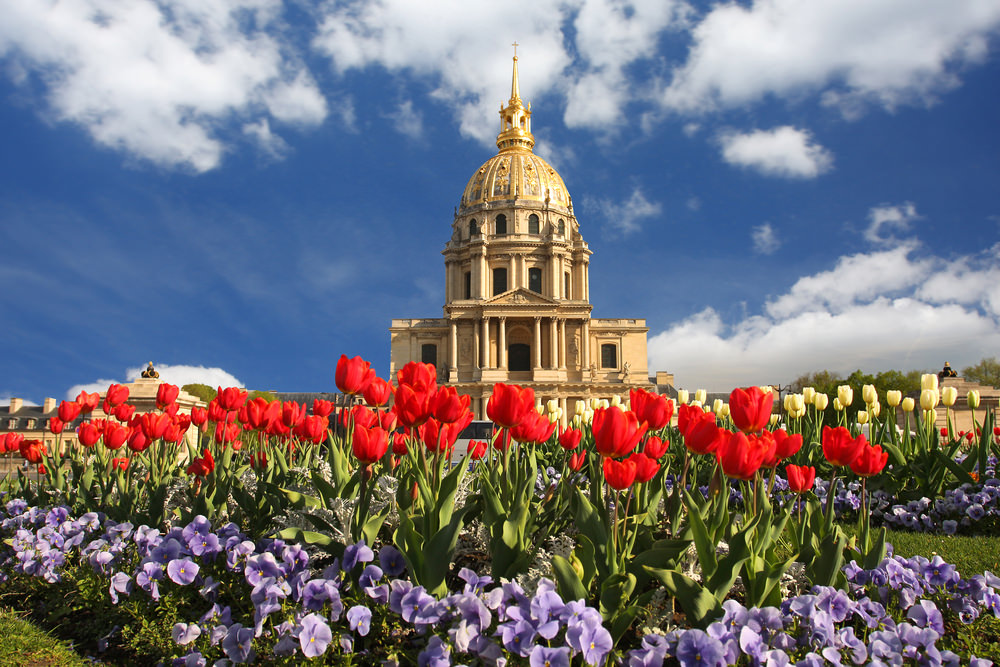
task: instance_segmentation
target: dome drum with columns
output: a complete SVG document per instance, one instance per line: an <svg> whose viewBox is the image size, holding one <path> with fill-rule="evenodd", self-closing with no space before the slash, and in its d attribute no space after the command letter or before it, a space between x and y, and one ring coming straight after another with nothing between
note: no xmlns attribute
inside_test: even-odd
<svg viewBox="0 0 1000 667"><path fill-rule="evenodd" d="M568 414L575 400L626 394L631 387L653 388L648 379L645 320L638 319L593 319L589 297L589 247L582 238L569 194L560 176L547 162L532 153L534 142L530 129L531 110L520 99L515 55L510 100L500 111L501 129L497 139L499 153L482 165L468 181L454 216L451 239L443 251L446 270L446 299L443 318L393 320L391 328L391 375L411 360L435 363L441 380L472 396L472 406L477 418L485 418L485 405L496 381L532 386L540 400L557 399Z"/></svg>

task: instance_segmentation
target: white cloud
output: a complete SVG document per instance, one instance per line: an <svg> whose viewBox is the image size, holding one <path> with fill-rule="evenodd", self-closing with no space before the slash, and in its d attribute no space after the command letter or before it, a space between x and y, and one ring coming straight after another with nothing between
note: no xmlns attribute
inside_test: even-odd
<svg viewBox="0 0 1000 667"><path fill-rule="evenodd" d="M418 111L414 109L412 101L408 100L399 105L392 113L387 114L387 117L391 119L397 131L413 139L418 140L422 138L424 131L422 114Z"/></svg>
<svg viewBox="0 0 1000 667"><path fill-rule="evenodd" d="M1000 4L993 0L923 0L917 3L910 0L756 0L752 3L718 3L692 31L694 42L686 62L678 68L661 101L667 108L691 112L738 106L762 100L769 94L793 99L807 93L826 90L825 102L843 106L849 113L857 113L858 105L870 101L890 109L902 103L928 101L938 92L958 85L956 73L964 65L981 61L987 53L987 41L1000 25Z"/></svg>
<svg viewBox="0 0 1000 667"><path fill-rule="evenodd" d="M659 215L662 207L659 203L647 201L640 188L636 187L628 199L618 202L607 199L594 200L590 199L585 200L586 206L597 208L606 222L606 228L623 235L627 235L640 229L640 220Z"/></svg>
<svg viewBox="0 0 1000 667"><path fill-rule="evenodd" d="M757 130L744 134L729 131L721 133L718 138L722 151L722 157L729 164L756 170L768 176L792 178L813 178L829 170L833 161L832 155L828 150L813 142L810 132L789 126L783 126L770 130Z"/></svg>
<svg viewBox="0 0 1000 667"><path fill-rule="evenodd" d="M262 149L272 157L279 158L287 152L288 147L285 141L279 136L274 134L271 130L269 122L266 118L262 118L254 123L248 123L243 126L243 133L255 139Z"/></svg>
<svg viewBox="0 0 1000 667"><path fill-rule="evenodd" d="M877 243L893 242L897 239L885 230L896 230L902 232L909 231L911 221L919 218L914 205L909 202L898 205L885 205L874 207L869 211L869 225L863 234L866 240Z"/></svg>
<svg viewBox="0 0 1000 667"><path fill-rule="evenodd" d="M205 384L212 387L244 387L243 383L231 374L221 368L189 365L165 365L155 365L161 381L179 386L190 384ZM101 393L105 392L111 383L132 382L140 378L141 372L145 370L145 366L125 369L125 380L102 379L89 383L75 385L66 391L66 400L74 400L81 390Z"/></svg>
<svg viewBox="0 0 1000 667"><path fill-rule="evenodd" d="M937 257L916 257L917 244L908 243L888 251L862 253L839 259L834 269L801 278L787 293L767 301L763 314L749 316L729 327L712 307L697 313L649 339L650 368L673 371L678 386L728 390L735 386L791 381L803 373L825 369L845 374L859 368L873 372L890 369L936 369L947 359L960 366L973 363L1000 348L1000 249L992 248L989 252L950 261Z"/></svg>
<svg viewBox="0 0 1000 667"><path fill-rule="evenodd" d="M226 120L242 119L241 125L257 126L268 118L298 125L315 125L326 117L326 103L313 80L282 37L281 4L278 0L223 0L212 2L134 0L125 3L112 0L72 0L56 3L16 0L0 4L0 56L17 63L14 70L29 73L43 86L47 99L47 114L57 120L82 125L97 143L163 166L205 171L217 167L227 149Z"/></svg>
<svg viewBox="0 0 1000 667"><path fill-rule="evenodd" d="M765 223L752 229L751 235L754 251L760 254L769 255L777 251L781 244L781 242L770 223Z"/></svg>

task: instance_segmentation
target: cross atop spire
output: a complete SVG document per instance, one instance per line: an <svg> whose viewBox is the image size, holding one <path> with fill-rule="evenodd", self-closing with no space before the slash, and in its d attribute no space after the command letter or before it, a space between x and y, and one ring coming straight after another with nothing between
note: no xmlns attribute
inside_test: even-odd
<svg viewBox="0 0 1000 667"><path fill-rule="evenodd" d="M501 122L501 130L497 140L498 147L501 151L508 150L526 150L530 151L534 144L534 140L530 130L530 104L526 107L522 102L519 92L518 67L518 58L516 54L517 42L514 43L513 69L511 91L511 95L507 105L500 110Z"/></svg>
<svg viewBox="0 0 1000 667"><path fill-rule="evenodd" d="M516 54L517 43L516 41L511 45L514 47L513 66L512 86L511 90L510 105L520 101L519 91L518 72L517 64L518 58Z"/></svg>

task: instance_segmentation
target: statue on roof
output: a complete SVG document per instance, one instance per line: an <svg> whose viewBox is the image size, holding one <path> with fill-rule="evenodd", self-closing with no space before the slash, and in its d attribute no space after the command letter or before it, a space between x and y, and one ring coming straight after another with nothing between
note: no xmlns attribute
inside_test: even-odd
<svg viewBox="0 0 1000 667"><path fill-rule="evenodd" d="M958 377L957 373L951 368L949 362L945 362L943 369L938 373L939 379L950 378Z"/></svg>
<svg viewBox="0 0 1000 667"><path fill-rule="evenodd" d="M159 373L155 370L151 361L149 361L147 367L145 370L141 372L141 377L145 379L159 379Z"/></svg>

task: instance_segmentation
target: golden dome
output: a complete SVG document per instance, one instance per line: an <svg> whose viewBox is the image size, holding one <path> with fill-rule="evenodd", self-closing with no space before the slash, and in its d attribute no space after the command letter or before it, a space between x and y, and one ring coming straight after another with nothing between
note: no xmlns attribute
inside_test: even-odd
<svg viewBox="0 0 1000 667"><path fill-rule="evenodd" d="M511 95L507 105L499 110L501 123L497 143L499 153L481 166L469 180L461 199L460 207L462 211L490 202L509 200L532 200L569 209L570 198L562 179L556 171L544 160L532 153L534 141L530 126L531 110L522 103L519 92L516 52L513 61L513 70Z"/></svg>
<svg viewBox="0 0 1000 667"><path fill-rule="evenodd" d="M514 199L538 201L565 208L569 208L569 195L561 177L545 160L527 151L513 151L501 153L491 158L480 167L469 180L461 200L461 209L467 209L489 202Z"/></svg>

